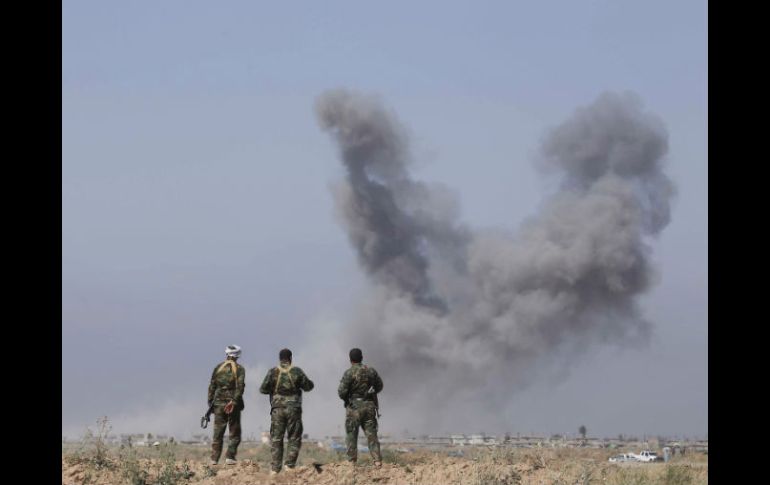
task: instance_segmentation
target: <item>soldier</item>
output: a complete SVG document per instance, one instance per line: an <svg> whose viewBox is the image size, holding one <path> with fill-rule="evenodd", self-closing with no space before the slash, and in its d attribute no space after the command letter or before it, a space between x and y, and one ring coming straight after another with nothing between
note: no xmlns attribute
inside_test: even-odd
<svg viewBox="0 0 770 485"><path fill-rule="evenodd" d="M378 429L378 410L375 402L377 395L383 389L383 382L374 368L362 364L362 350L355 348L350 351L349 355L351 366L343 375L338 390L339 397L344 401L346 410L346 418L345 425L348 462L355 464L357 460L357 448L359 427L362 427L367 438L368 446L376 467L380 467L382 459L377 433Z"/></svg>
<svg viewBox="0 0 770 485"><path fill-rule="evenodd" d="M245 368L236 363L241 354L241 348L236 345L230 345L225 349L226 360L216 366L212 374L208 392L208 403L215 406L214 411L215 417L210 465L216 465L221 455L225 429L229 426L229 437L225 463L231 465L236 463L237 449L241 440L241 425L240 420L241 412L244 408L243 394L245 386Z"/></svg>
<svg viewBox="0 0 770 485"><path fill-rule="evenodd" d="M260 392L270 396L271 414L271 475L275 475L281 470L283 458L283 438L287 434L287 448L285 470L290 471L294 469L300 449L303 430L302 417L302 391L312 391L314 384L299 367L292 366L292 352L288 349L282 349L279 353L280 365L269 370L260 388Z"/></svg>

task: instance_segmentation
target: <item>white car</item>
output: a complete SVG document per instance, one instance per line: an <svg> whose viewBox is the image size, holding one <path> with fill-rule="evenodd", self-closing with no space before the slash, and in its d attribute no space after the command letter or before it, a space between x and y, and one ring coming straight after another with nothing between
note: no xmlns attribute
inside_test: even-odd
<svg viewBox="0 0 770 485"><path fill-rule="evenodd" d="M645 450L640 453L633 455L638 461L645 462L653 462L663 460L656 453L649 450Z"/></svg>
<svg viewBox="0 0 770 485"><path fill-rule="evenodd" d="M638 461L636 458L629 454L619 454L609 458L609 462L611 462L615 463L619 462Z"/></svg>

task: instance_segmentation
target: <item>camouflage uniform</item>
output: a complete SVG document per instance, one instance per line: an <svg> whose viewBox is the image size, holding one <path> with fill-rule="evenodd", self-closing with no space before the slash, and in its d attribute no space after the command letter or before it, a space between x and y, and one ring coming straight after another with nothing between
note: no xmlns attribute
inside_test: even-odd
<svg viewBox="0 0 770 485"><path fill-rule="evenodd" d="M363 428L366 435L370 452L375 462L382 462L378 433L377 413L372 394L366 393L370 388L374 388L375 393L379 393L383 387L383 382L374 368L355 362L343 375L338 390L338 396L346 402L346 419L345 424L347 452L348 460L356 463L357 457L358 435L359 427Z"/></svg>
<svg viewBox="0 0 770 485"><path fill-rule="evenodd" d="M300 449L303 430L302 417L302 391L309 391L313 389L314 384L299 367L293 367L289 362L281 362L279 367L272 368L266 375L260 388L261 393L270 395L271 411L271 426L270 430L271 444L272 470L277 472L281 470L283 458L283 443L284 435L287 435L286 466L293 468L296 464Z"/></svg>
<svg viewBox="0 0 770 485"><path fill-rule="evenodd" d="M222 453L224 432L229 425L229 437L226 458L235 459L238 447L241 440L241 430L240 415L244 407L243 394L245 386L245 368L229 358L216 366L212 374L210 385L208 391L208 401L210 406L216 393L214 412L215 417L214 423L211 460L218 461ZM233 411L229 415L224 412L225 405L232 400L235 404ZM237 381L232 369L233 365L236 367Z"/></svg>

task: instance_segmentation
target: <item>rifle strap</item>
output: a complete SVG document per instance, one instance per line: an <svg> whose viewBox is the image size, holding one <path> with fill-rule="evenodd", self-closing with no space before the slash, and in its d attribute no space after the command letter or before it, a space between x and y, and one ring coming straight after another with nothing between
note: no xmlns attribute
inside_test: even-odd
<svg viewBox="0 0 770 485"><path fill-rule="evenodd" d="M279 365L276 369L278 372L276 375L276 382L274 387L273 394L276 394L280 381L281 375L286 374L291 384L292 388L294 387L294 382L290 372L293 367L294 366L290 365L284 368Z"/></svg>

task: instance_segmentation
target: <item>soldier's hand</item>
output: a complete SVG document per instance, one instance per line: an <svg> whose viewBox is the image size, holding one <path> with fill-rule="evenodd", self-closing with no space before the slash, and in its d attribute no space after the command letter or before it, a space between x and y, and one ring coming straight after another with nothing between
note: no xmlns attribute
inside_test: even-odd
<svg viewBox="0 0 770 485"><path fill-rule="evenodd" d="M234 403L233 401L229 401L225 406L224 408L224 412L227 414L231 414L234 409Z"/></svg>

